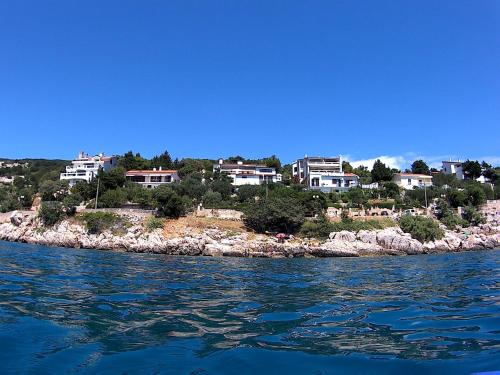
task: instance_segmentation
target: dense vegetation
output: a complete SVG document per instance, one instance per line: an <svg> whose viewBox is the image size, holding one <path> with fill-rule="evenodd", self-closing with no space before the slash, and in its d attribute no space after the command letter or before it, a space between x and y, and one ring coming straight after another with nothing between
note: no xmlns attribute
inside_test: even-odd
<svg viewBox="0 0 500 375"><path fill-rule="evenodd" d="M435 203L436 217L450 229L460 226L475 225L484 221L476 209L488 199L500 199L500 169L487 164L473 161L464 162L464 170L469 180L461 181L433 170L423 160L416 160L408 171L425 174L433 172L434 187L404 191L391 181L394 171L378 159L370 172L366 166L353 167L347 162L343 162L344 171L357 174L362 184L378 183L378 188L367 189L352 188L347 192L326 194L319 191L306 191L302 185L292 179L290 165L283 165L275 155L254 161L238 156L227 158L229 162L259 163L274 167L283 174L283 182L278 184L233 187L227 175L212 172L212 166L217 161L208 159L172 159L167 151L150 159L130 151L119 157L118 167L108 172L100 171L97 179L90 182L79 182L70 190L66 182L59 181L59 174L69 162L60 160L22 160L20 165L12 168L0 168L0 175L18 175L10 185L0 186L0 212L30 207L35 196L39 196L42 202L40 218L47 225L51 225L65 217L75 215L77 205L83 205L94 209L97 197L97 208L114 208L129 204L141 208L154 210L158 217L176 218L188 214L201 205L205 208L225 208L241 210L245 213L244 225L257 232L278 232L295 233L300 231L302 235L324 237L325 233L343 229L354 230L376 228L379 224L373 221L358 224L346 219L336 224L325 221L324 216L327 208L366 210L374 207L390 209L404 209L414 207L425 207ZM124 179L125 170L159 168L176 169L182 177L181 181L151 191ZM490 179L494 187L473 181L480 173ZM456 207L464 207L462 216L457 216ZM315 218L312 222L305 218Z"/></svg>
<svg viewBox="0 0 500 375"><path fill-rule="evenodd" d="M104 231L109 230L116 234L125 232L124 230L129 224L126 219L122 216L117 215L113 213L107 212L85 212L76 216L76 219L84 223L89 234L98 234Z"/></svg>
<svg viewBox="0 0 500 375"><path fill-rule="evenodd" d="M425 242L432 241L440 239L444 236L444 232L436 221L430 218L419 216L404 216L400 219L399 224L402 230L421 242Z"/></svg>

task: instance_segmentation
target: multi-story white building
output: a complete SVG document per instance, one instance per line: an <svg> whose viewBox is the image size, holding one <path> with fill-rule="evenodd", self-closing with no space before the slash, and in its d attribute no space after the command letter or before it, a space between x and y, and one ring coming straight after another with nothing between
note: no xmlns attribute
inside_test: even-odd
<svg viewBox="0 0 500 375"><path fill-rule="evenodd" d="M340 156L336 157L309 157L305 156L303 159L299 159L292 164L292 176L305 185L310 189L316 189L324 192L339 191L344 191L354 187L359 186L359 177L352 173L343 172L342 167L342 159Z"/></svg>
<svg viewBox="0 0 500 375"><path fill-rule="evenodd" d="M100 169L108 171L116 166L117 162L116 156L105 156L101 154L93 156L80 152L77 158L73 160L71 165L66 166L66 172L60 174L60 180L64 180L68 181L71 187L79 181L83 181L90 182L95 177L96 177Z"/></svg>
<svg viewBox="0 0 500 375"><path fill-rule="evenodd" d="M432 176L420 174L408 173L395 173L393 176L393 182L399 186L407 190L411 190L415 188L415 187L420 188L428 187L432 186Z"/></svg>
<svg viewBox="0 0 500 375"><path fill-rule="evenodd" d="M463 173L462 162L458 161L453 161L449 160L451 161L442 161L442 172L445 174L449 175L454 174L458 180L463 180L465 177Z"/></svg>
<svg viewBox="0 0 500 375"><path fill-rule="evenodd" d="M240 161L236 163L224 163L223 159L220 159L218 164L214 164L213 171L227 174L232 179L232 183L234 186L249 185L257 185L265 183L273 183L280 182L282 178L281 174L276 173L276 169L273 167L268 167L264 165L246 164Z"/></svg>
<svg viewBox="0 0 500 375"><path fill-rule="evenodd" d="M161 166L158 169L154 168L151 170L131 170L126 172L126 179L130 181L134 182L146 188L150 189L155 188L159 186L172 183L176 181L180 181L180 177L178 175L177 170L163 170Z"/></svg>

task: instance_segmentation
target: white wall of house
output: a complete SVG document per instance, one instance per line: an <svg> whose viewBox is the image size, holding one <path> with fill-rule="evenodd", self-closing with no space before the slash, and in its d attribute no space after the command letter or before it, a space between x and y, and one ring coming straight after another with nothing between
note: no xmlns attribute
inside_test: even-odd
<svg viewBox="0 0 500 375"><path fill-rule="evenodd" d="M128 171L125 176L128 180L138 184L144 188L153 189L159 186L173 183L180 180L177 171L169 170L164 171L160 169L159 170L153 169L155 170L142 170Z"/></svg>
<svg viewBox="0 0 500 375"><path fill-rule="evenodd" d="M282 181L282 175L277 173L275 168L262 165L246 164L239 162L235 164L224 164L221 159L218 164L213 165L213 172L220 171L221 173L225 173L232 179L232 183L234 186L249 185L257 185L267 183L274 183Z"/></svg>
<svg viewBox="0 0 500 375"><path fill-rule="evenodd" d="M72 161L71 165L66 166L66 171L60 174L60 180L68 181L69 185L72 186L80 181L84 181L89 182L97 176L98 172L101 167L104 171L108 171L116 166L117 162L117 158L114 156L107 157L102 154L91 157L81 152L76 159Z"/></svg>
<svg viewBox="0 0 500 375"><path fill-rule="evenodd" d="M292 176L311 189L318 189L326 192L333 191L339 191L346 190L353 187L359 186L359 177L353 174L342 172L342 159L340 156L336 157L306 157L299 159L292 164Z"/></svg>
<svg viewBox="0 0 500 375"><path fill-rule="evenodd" d="M456 178L460 180L462 180L465 178L463 172L462 166L462 162L458 161L443 161L442 164L442 172L445 174L452 175L450 174L455 174Z"/></svg>
<svg viewBox="0 0 500 375"><path fill-rule="evenodd" d="M399 186L407 190L412 190L416 187L419 188L428 187L432 186L432 178L431 176L415 174L410 174L398 173L393 175L393 182Z"/></svg>

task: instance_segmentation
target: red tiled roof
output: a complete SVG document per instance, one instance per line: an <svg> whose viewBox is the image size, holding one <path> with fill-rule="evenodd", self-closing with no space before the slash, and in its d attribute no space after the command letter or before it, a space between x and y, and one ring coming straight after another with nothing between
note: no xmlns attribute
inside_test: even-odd
<svg viewBox="0 0 500 375"><path fill-rule="evenodd" d="M130 170L126 172L126 176L131 175L137 175L156 174L176 174L177 172L177 170Z"/></svg>
<svg viewBox="0 0 500 375"><path fill-rule="evenodd" d="M223 168L231 168L246 167L250 167L255 168L253 167L264 168L274 168L272 167L267 167L266 165L248 164L216 164Z"/></svg>
<svg viewBox="0 0 500 375"><path fill-rule="evenodd" d="M354 176L359 177L358 175L351 173L344 173L344 176L350 176L350 177Z"/></svg>
<svg viewBox="0 0 500 375"><path fill-rule="evenodd" d="M414 176L421 177L432 178L432 176L428 175L412 173L397 173L394 175L409 176Z"/></svg>

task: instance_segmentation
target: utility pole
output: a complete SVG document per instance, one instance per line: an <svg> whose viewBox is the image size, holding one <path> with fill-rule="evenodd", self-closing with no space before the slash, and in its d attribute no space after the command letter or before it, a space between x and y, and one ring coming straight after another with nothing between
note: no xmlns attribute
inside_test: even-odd
<svg viewBox="0 0 500 375"><path fill-rule="evenodd" d="M99 191L100 179L98 176L97 187L96 193L95 204L95 209L99 208L98 207L98 197Z"/></svg>
<svg viewBox="0 0 500 375"><path fill-rule="evenodd" d="M426 187L425 180L424 182L424 192L425 200L426 212L426 216L427 214L428 204L427 200Z"/></svg>

